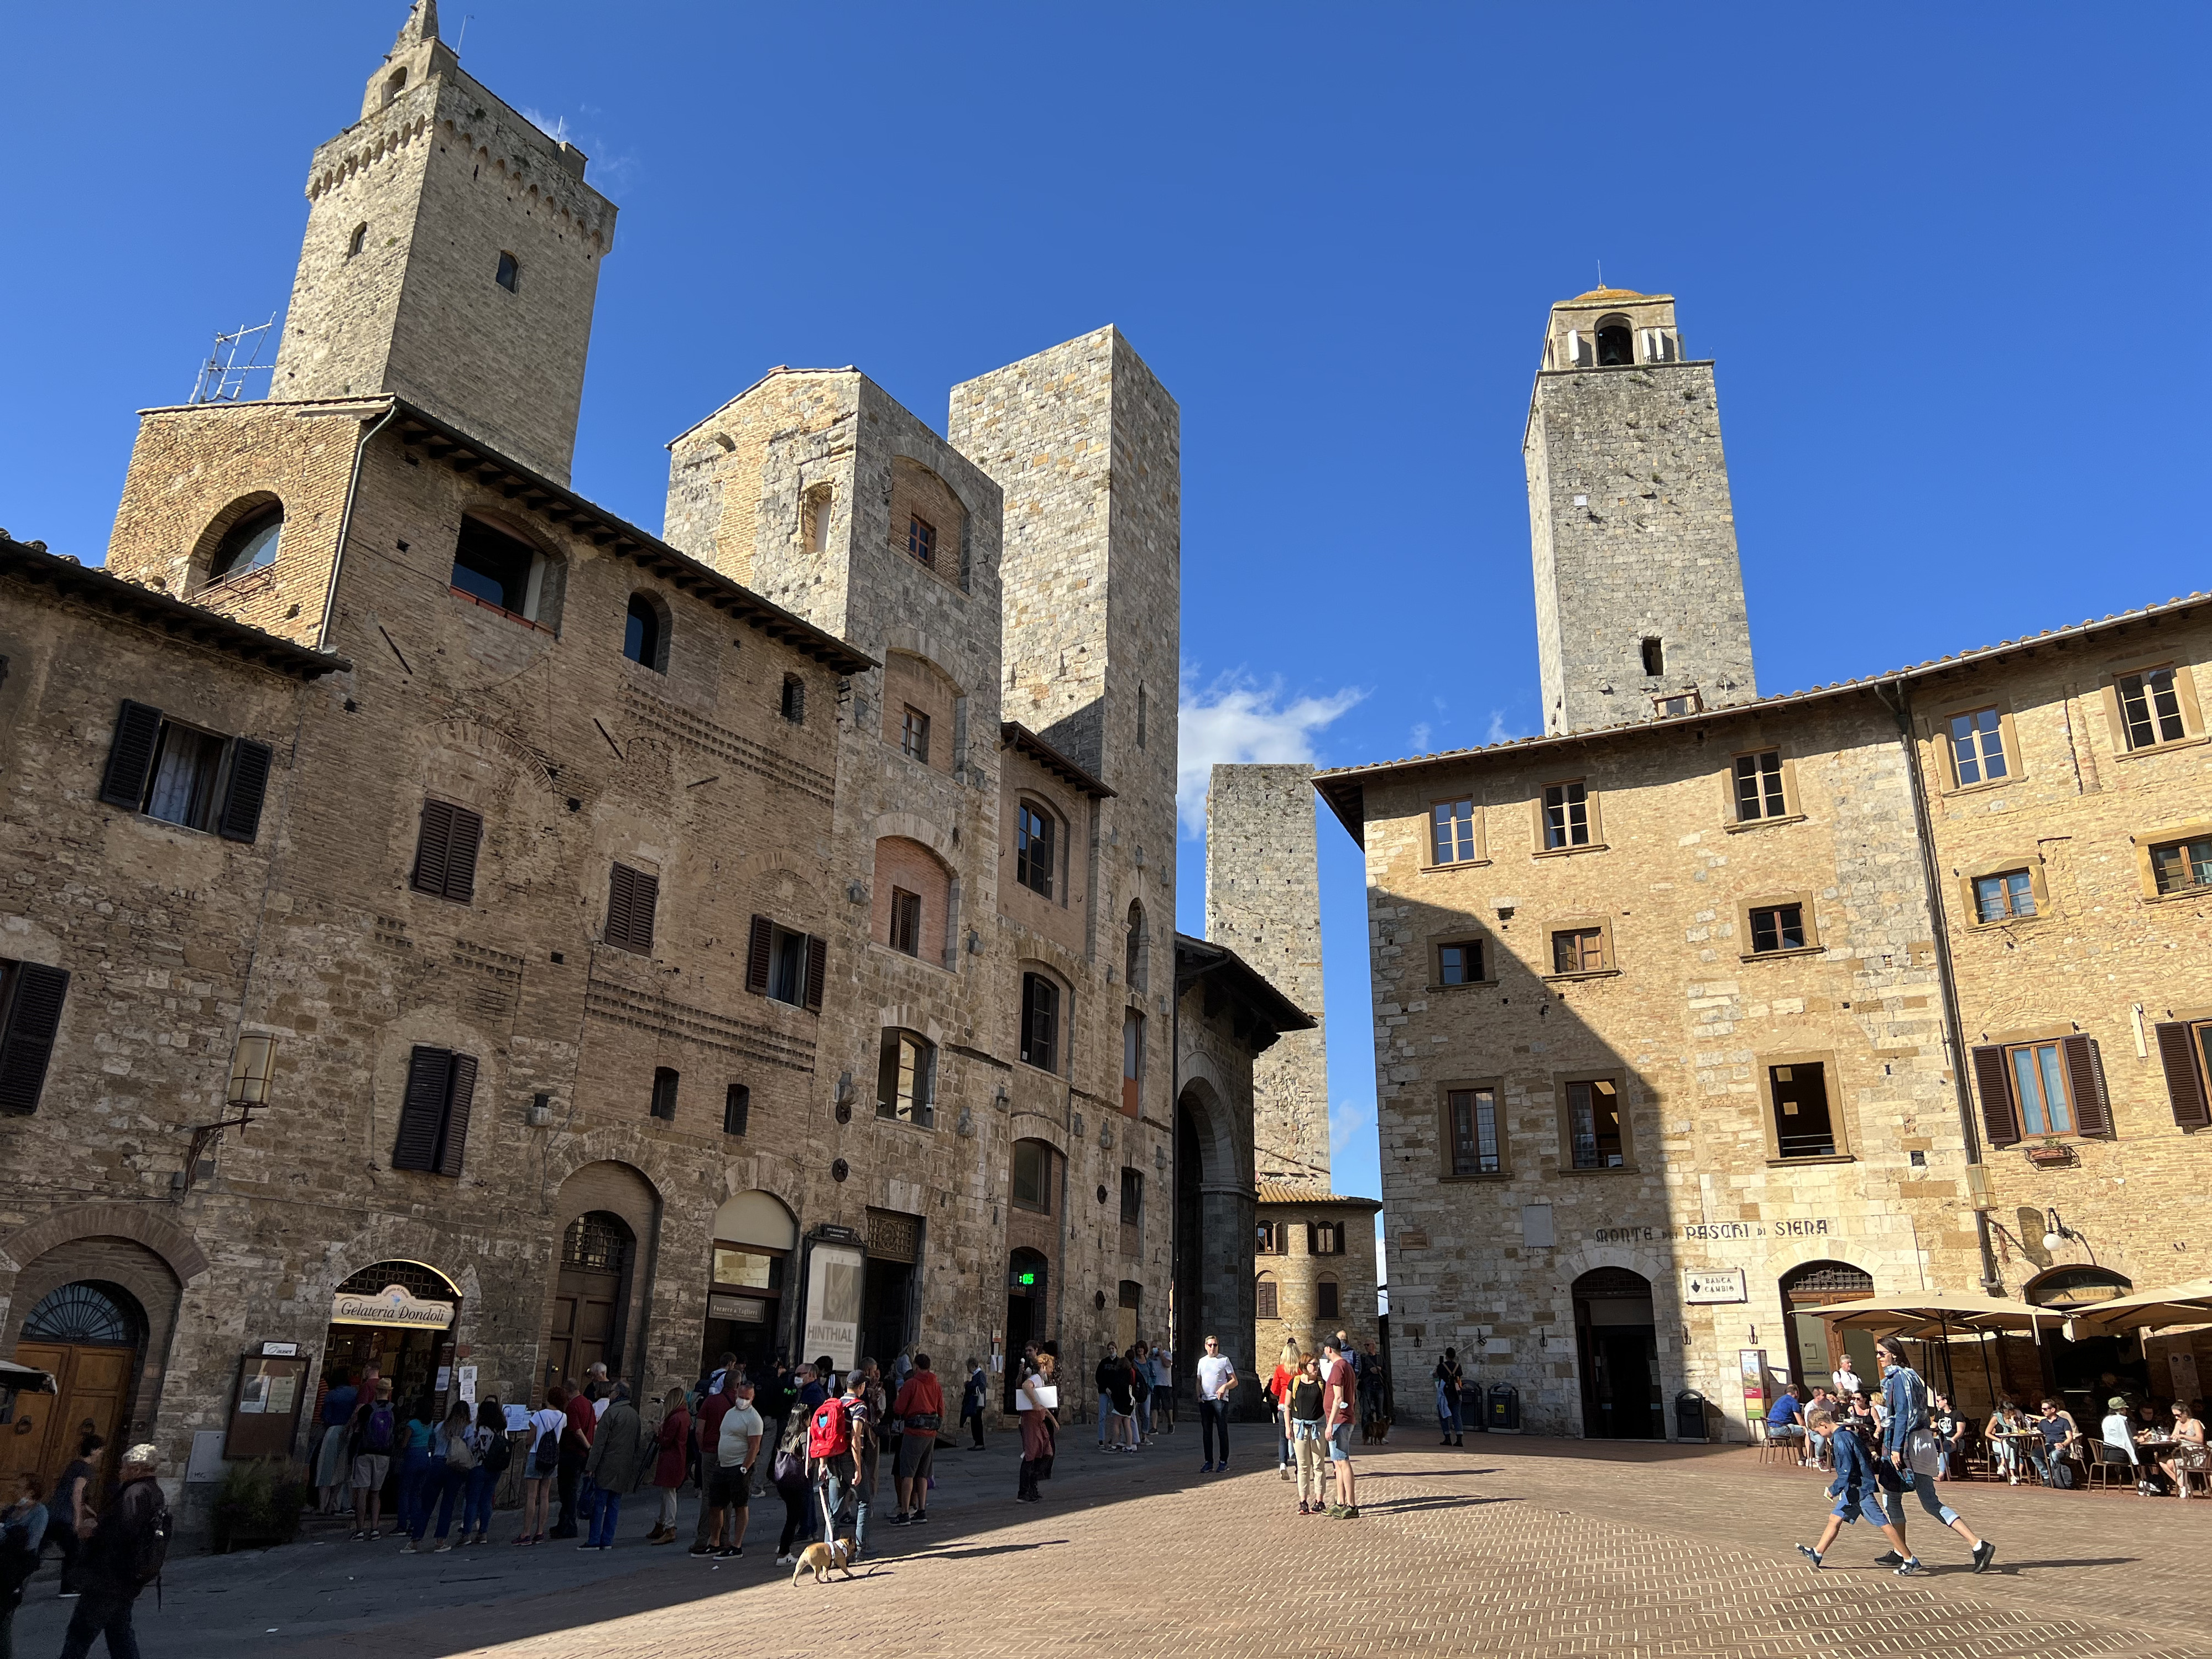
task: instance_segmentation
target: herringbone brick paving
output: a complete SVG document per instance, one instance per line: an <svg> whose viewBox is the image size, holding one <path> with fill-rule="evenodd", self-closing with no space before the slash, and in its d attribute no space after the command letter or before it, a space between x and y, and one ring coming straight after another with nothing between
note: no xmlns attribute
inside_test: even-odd
<svg viewBox="0 0 2212 1659"><path fill-rule="evenodd" d="M821 1588L774 1570L764 1506L745 1559L720 1567L634 1543L644 1518L633 1516L622 1547L604 1556L495 1547L428 1559L390 1557L390 1546L325 1546L294 1581L239 1607L228 1595L171 1594L179 1628L149 1609L141 1626L152 1659L220 1652L275 1634L333 1656L488 1654L503 1659L667 1659L818 1654L851 1644L971 1659L1067 1650L1220 1655L1527 1655L1548 1659L1828 1659L1828 1656L2133 1656L2212 1659L2212 1505L1982 1485L1946 1490L2001 1554L1989 1574L1969 1574L1962 1545L1911 1507L1909 1533L1934 1573L1907 1581L1871 1566L1881 1536L1848 1528L1823 1573L1808 1571L1790 1546L1815 1536L1826 1507L1815 1474L1755 1465L1747 1451L1474 1437L1463 1449L1421 1445L1416 1435L1361 1457L1363 1518L1349 1523L1301 1517L1251 1432L1232 1476L1200 1477L1187 1431L1134 1457L1102 1457L1074 1430L1044 1506L1013 1506L1008 1455L951 1455L927 1528L879 1528L873 1574ZM264 1559L307 1559L300 1546Z"/></svg>

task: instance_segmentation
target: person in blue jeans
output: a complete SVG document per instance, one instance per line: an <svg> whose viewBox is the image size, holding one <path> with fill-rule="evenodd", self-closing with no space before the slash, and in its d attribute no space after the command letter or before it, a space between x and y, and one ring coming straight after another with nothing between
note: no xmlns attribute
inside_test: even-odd
<svg viewBox="0 0 2212 1659"><path fill-rule="evenodd" d="M1816 1571L1822 1568L1825 1557L1843 1527L1863 1518L1886 1534L1900 1560L1905 1560L1903 1531L1892 1523L1883 1510L1874 1456L1863 1436L1850 1424L1841 1424L1826 1410L1816 1407L1808 1422L1814 1431L1829 1437L1834 1459L1835 1477L1825 1495L1837 1499L1817 1545L1796 1547Z"/></svg>
<svg viewBox="0 0 2212 1659"><path fill-rule="evenodd" d="M429 1469L425 1476L410 1534L409 1549L418 1547L428 1528L433 1506L436 1510L436 1553L445 1553L453 1547L447 1540L456 1502L465 1488L475 1454L470 1443L471 1413L467 1402L456 1398L447 1417L431 1437Z"/></svg>
<svg viewBox="0 0 2212 1659"><path fill-rule="evenodd" d="M1969 1543L1973 1572L1985 1571L1996 1550L1993 1543L1978 1537L1957 1512L1942 1502L1936 1491L1939 1454L1932 1426L1929 1389L1919 1375L1904 1364L1902 1350L1895 1338L1886 1338L1876 1344L1875 1355L1882 1376L1881 1392L1886 1413L1881 1443L1882 1455L1897 1469L1905 1490L1912 1491L1929 1514ZM1905 1531L1902 1490L1886 1493L1889 1517L1901 1538ZM1918 1564L1900 1542L1897 1570L1901 1575L1919 1571Z"/></svg>
<svg viewBox="0 0 2212 1659"><path fill-rule="evenodd" d="M461 1543L487 1544L498 1482L512 1456L503 1409L497 1398L488 1396L478 1406L475 1423L467 1432L474 1461L467 1473L463 1501Z"/></svg>
<svg viewBox="0 0 2212 1659"><path fill-rule="evenodd" d="M1463 1427L1461 1407L1463 1373L1454 1348L1446 1347L1432 1374L1436 1387L1436 1401L1443 1444L1463 1444Z"/></svg>
<svg viewBox="0 0 2212 1659"><path fill-rule="evenodd" d="M422 1536L440 1477L431 1445L437 1427L434 1401L427 1393L419 1397L398 1432L400 1455L399 1527L409 1536L400 1553L417 1553L416 1540Z"/></svg>

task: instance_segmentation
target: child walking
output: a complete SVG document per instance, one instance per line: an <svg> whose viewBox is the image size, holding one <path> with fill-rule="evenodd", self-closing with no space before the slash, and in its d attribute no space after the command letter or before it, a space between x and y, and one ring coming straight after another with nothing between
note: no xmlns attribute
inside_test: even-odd
<svg viewBox="0 0 2212 1659"><path fill-rule="evenodd" d="M1864 1518L1881 1530L1905 1565L1898 1570L1917 1569L1918 1564L1909 1556L1902 1533L1890 1522L1883 1509L1874 1458L1862 1435L1849 1425L1838 1427L1832 1413L1817 1407L1808 1416L1808 1427L1814 1433L1831 1437L1836 1475L1826 1495L1837 1499L1817 1546L1796 1546L1815 1570L1822 1568L1824 1558L1843 1527Z"/></svg>

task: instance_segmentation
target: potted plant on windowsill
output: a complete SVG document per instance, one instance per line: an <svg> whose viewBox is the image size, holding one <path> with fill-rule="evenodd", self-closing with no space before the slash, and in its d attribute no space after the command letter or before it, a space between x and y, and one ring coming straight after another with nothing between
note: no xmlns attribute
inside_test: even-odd
<svg viewBox="0 0 2212 1659"><path fill-rule="evenodd" d="M2040 1168L2069 1165L2075 1161L2074 1150L2070 1144L2062 1140L2052 1139L2026 1147L2027 1158L2032 1165Z"/></svg>
<svg viewBox="0 0 2212 1659"><path fill-rule="evenodd" d="M211 1541L214 1553L222 1553L240 1548L267 1547L289 1543L296 1537L307 1490L289 1460L280 1457L243 1459L228 1465L211 1510Z"/></svg>

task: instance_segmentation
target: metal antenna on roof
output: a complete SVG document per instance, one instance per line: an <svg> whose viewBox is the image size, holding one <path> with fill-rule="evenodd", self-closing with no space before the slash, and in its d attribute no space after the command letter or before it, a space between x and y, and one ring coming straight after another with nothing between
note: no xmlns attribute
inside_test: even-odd
<svg viewBox="0 0 2212 1659"><path fill-rule="evenodd" d="M1596 262L1597 276L1597 286L1601 290L1606 286L1602 273L1602 265L1601 258Z"/></svg>
<svg viewBox="0 0 2212 1659"><path fill-rule="evenodd" d="M246 375L272 370L274 364L258 361L268 331L273 327L274 313L262 325L242 325L237 331L216 334L210 355L202 368L188 401L192 404L239 401L242 398Z"/></svg>
<svg viewBox="0 0 2212 1659"><path fill-rule="evenodd" d="M460 32L454 46L455 55L459 55L465 41L465 34L469 21L472 19L473 14L465 15Z"/></svg>

